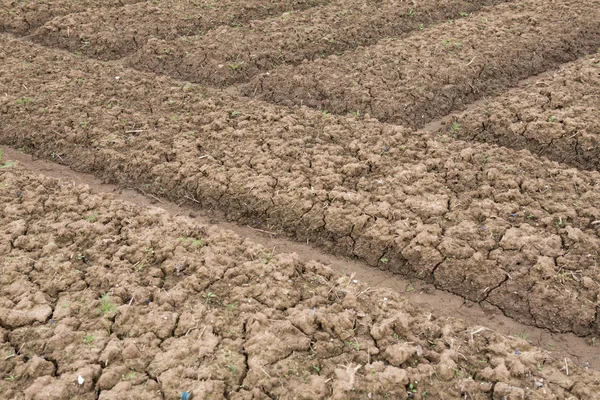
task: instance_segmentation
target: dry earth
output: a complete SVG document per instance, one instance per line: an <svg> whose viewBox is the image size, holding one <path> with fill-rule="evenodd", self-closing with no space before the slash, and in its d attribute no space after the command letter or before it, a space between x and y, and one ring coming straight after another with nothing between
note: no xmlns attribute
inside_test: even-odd
<svg viewBox="0 0 600 400"><path fill-rule="evenodd" d="M597 268L600 249L599 111L600 107L600 2L596 0L509 1L477 0L398 2L255 0L243 3L228 1L1 1L0 11L0 144L92 174L122 188L133 188L159 201L166 198L270 235L283 235L460 296L468 302L495 307L512 320L554 333L584 336L593 355L600 330L600 272ZM272 252L232 233L35 174L2 159L0 197L2 284L0 291L0 343L5 349L0 395L9 398L121 398L176 398L189 389L199 398L592 398L598 393L597 373L521 340L481 327L469 327L451 316L440 318L389 291L373 290L314 261Z"/></svg>

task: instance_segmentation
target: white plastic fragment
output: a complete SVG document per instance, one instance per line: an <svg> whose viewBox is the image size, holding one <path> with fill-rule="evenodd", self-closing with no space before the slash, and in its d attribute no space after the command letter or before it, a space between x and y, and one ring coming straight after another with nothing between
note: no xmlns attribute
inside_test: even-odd
<svg viewBox="0 0 600 400"><path fill-rule="evenodd" d="M77 379L79 385L82 385L84 382L85 380L80 374Z"/></svg>

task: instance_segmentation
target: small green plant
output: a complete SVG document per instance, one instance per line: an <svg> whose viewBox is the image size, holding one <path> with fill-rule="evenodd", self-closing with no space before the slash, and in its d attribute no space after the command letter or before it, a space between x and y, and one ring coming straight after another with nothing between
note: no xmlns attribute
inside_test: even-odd
<svg viewBox="0 0 600 400"><path fill-rule="evenodd" d="M27 105L28 104L32 102L32 99L27 97L22 97L19 99L17 99L17 104L21 106Z"/></svg>
<svg viewBox="0 0 600 400"><path fill-rule="evenodd" d="M237 71L244 63L244 61L241 61L233 63L228 63L228 65L232 71Z"/></svg>
<svg viewBox="0 0 600 400"><path fill-rule="evenodd" d="M268 264L273 257L273 255L269 252L263 251L265 250L260 250L261 257L260 258L260 262L263 264Z"/></svg>
<svg viewBox="0 0 600 400"><path fill-rule="evenodd" d="M236 111L232 111L231 114L232 117L234 117L240 114L240 112Z"/></svg>
<svg viewBox="0 0 600 400"><path fill-rule="evenodd" d="M5 381L9 381L10 382L15 381L19 378L17 377L19 376L13 374L9 375L10 376L4 378Z"/></svg>
<svg viewBox="0 0 600 400"><path fill-rule="evenodd" d="M407 16L412 17L415 15L415 11L413 9L409 9L406 14Z"/></svg>
<svg viewBox="0 0 600 400"><path fill-rule="evenodd" d="M1 149L0 150L0 169L3 169L12 167L12 166L16 164L13 162L2 162L3 153Z"/></svg>
<svg viewBox="0 0 600 400"><path fill-rule="evenodd" d="M192 244L194 247L198 247L200 248L205 246L206 244L204 240L200 239L195 239L192 243Z"/></svg>
<svg viewBox="0 0 600 400"><path fill-rule="evenodd" d="M457 134L461 129L461 128L458 122L456 121L454 121L450 127L450 130L452 134Z"/></svg>
<svg viewBox="0 0 600 400"><path fill-rule="evenodd" d="M537 369L538 371L542 371L542 367L540 363L537 363Z"/></svg>
<svg viewBox="0 0 600 400"><path fill-rule="evenodd" d="M527 333L517 333L516 336L523 340L528 340L529 336L529 334Z"/></svg>
<svg viewBox="0 0 600 400"><path fill-rule="evenodd" d="M562 284L564 284L565 281L570 281L572 278L568 276L568 273L566 272L561 272L556 275L556 279Z"/></svg>
<svg viewBox="0 0 600 400"><path fill-rule="evenodd" d="M381 262L385 264L389 262L389 259L387 257L383 257L380 259L380 263Z"/></svg>
<svg viewBox="0 0 600 400"><path fill-rule="evenodd" d="M210 303L213 299L216 299L217 295L211 292L206 293L208 294L202 295L206 300L205 303L206 304Z"/></svg>
<svg viewBox="0 0 600 400"><path fill-rule="evenodd" d="M489 157L485 154L483 154L482 157L482 163L484 166L488 163L489 159Z"/></svg>
<svg viewBox="0 0 600 400"><path fill-rule="evenodd" d="M97 221L98 217L99 216L95 213L94 213L90 215L86 217L85 216L85 220L91 223L93 223Z"/></svg>
<svg viewBox="0 0 600 400"><path fill-rule="evenodd" d="M312 365L312 368L318 373L320 373L321 369L320 366L316 365Z"/></svg>
<svg viewBox="0 0 600 400"><path fill-rule="evenodd" d="M417 393L417 391L416 386L412 383L410 383L409 386L409 391L413 393Z"/></svg>
<svg viewBox="0 0 600 400"><path fill-rule="evenodd" d="M142 271L145 266L146 260L143 260L136 265L135 266L135 272L138 273Z"/></svg>
<svg viewBox="0 0 600 400"><path fill-rule="evenodd" d="M469 13L467 12L461 12L458 14L462 17L468 17L469 15Z"/></svg>
<svg viewBox="0 0 600 400"><path fill-rule="evenodd" d="M356 338L354 342L350 341L347 341L346 344L350 347L354 349L356 351L360 351L361 347L360 344Z"/></svg>
<svg viewBox="0 0 600 400"><path fill-rule="evenodd" d="M122 375L122 380L125 381L130 380L134 380L136 377L136 373L135 371L131 371L126 375Z"/></svg>
<svg viewBox="0 0 600 400"><path fill-rule="evenodd" d="M550 116L548 119L548 122L553 123L556 121L556 116L552 115L554 116Z"/></svg>
<svg viewBox="0 0 600 400"><path fill-rule="evenodd" d="M227 367L226 365L227 369L234 373L237 372L237 368L233 365L227 365Z"/></svg>
<svg viewBox="0 0 600 400"><path fill-rule="evenodd" d="M100 297L100 310L102 314L106 316L107 315L117 310L116 305L112 302L107 292Z"/></svg>
<svg viewBox="0 0 600 400"><path fill-rule="evenodd" d="M425 25L422 23L418 25L418 29L421 30L425 29Z"/></svg>
<svg viewBox="0 0 600 400"><path fill-rule="evenodd" d="M203 239L197 238L193 238L195 239L188 237L182 237L178 239L181 244L185 243L189 240L192 240L191 245L192 243L192 246L200 248L205 246L207 244L206 243Z"/></svg>
<svg viewBox="0 0 600 400"><path fill-rule="evenodd" d="M83 338L83 343L85 343L88 347L92 347L92 346L96 340L96 337L92 335L86 334Z"/></svg>

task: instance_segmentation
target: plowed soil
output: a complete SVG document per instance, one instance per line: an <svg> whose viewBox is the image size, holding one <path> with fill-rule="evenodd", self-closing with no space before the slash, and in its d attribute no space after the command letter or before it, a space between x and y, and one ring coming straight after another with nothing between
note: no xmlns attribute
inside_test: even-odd
<svg viewBox="0 0 600 400"><path fill-rule="evenodd" d="M184 2L177 0L162 0L158 2L142 2L108 10L93 10L54 19L38 29L31 35L31 39L42 44L69 49L74 52L107 60L120 58L144 45L149 38L172 39L201 34L220 25L239 26L253 18L261 18L289 11L326 3L326 0L246 0L241 5L239 1L231 0L226 1L198 0ZM161 55L168 55L170 50L166 47Z"/></svg>
<svg viewBox="0 0 600 400"><path fill-rule="evenodd" d="M333 113L367 113L380 120L418 128L436 118L460 109L470 102L488 95L497 94L521 80L600 48L600 9L597 1L583 2L576 0L562 1L528 0L523 2L498 5L484 14L428 28L402 39L386 41L339 56L333 56L297 66L283 66L255 78L241 88L243 94L285 105L306 105Z"/></svg>
<svg viewBox="0 0 600 400"><path fill-rule="evenodd" d="M167 0L151 3L91 5L2 3L17 18L4 18L0 42L0 143L96 176L121 188L133 188L159 202L165 199L226 217L230 221L268 235L282 235L457 295L467 303L500 310L506 317L548 332L584 336L596 355L595 339L600 333L600 172L598 168L598 49L600 45L600 5L598 1L438 1L373 3L325 1L182 2ZM190 389L197 398L582 398L597 398L597 377L563 353L556 358L525 341L507 338L484 327L468 328L450 315L441 319L400 299L399 294L370 289L346 275L341 277L316 262L274 252L227 232L30 173L4 159L0 163L1 228L0 345L5 347L0 398L122 398L179 398Z"/></svg>
<svg viewBox="0 0 600 400"><path fill-rule="evenodd" d="M439 133L448 133L462 140L474 140L496 144L516 149L527 149L534 153L578 168L600 171L600 53L572 63L557 73L535 81L525 88L510 91L493 101L485 102L475 110L463 114L451 120L458 125L450 124Z"/></svg>
<svg viewBox="0 0 600 400"><path fill-rule="evenodd" d="M399 36L453 18L466 16L493 1L485 0L443 2L436 0L420 1L416 3L400 3L394 0L368 3L361 0L347 0L320 7L311 8L305 11L286 13L275 18L254 21L247 26L237 27L224 26L203 35L168 41L152 40L127 61L128 66L152 72L157 72L199 83L221 87L245 81L258 73L268 71L279 65L294 64L352 50L359 46L373 44L379 39Z"/></svg>
<svg viewBox="0 0 600 400"><path fill-rule="evenodd" d="M40 1L18 0L0 0L0 32L10 32L18 34L25 34L37 28L53 18L73 13L81 12L93 9L109 9L121 7L128 4L135 4L144 0L60 0Z"/></svg>
<svg viewBox="0 0 600 400"><path fill-rule="evenodd" d="M13 41L6 44L14 51L4 64L13 72L1 84L16 91L2 102L4 113L14 116L0 129L2 141L41 156L49 156L85 171L94 171L109 180L139 187L174 199L186 199L223 210L233 219L245 223L259 221L283 230L302 240L320 241L337 252L365 259L369 264L410 276L415 276L476 302L487 300L518 320L557 331L586 335L599 332L596 300L600 279L596 266L599 245L600 190L598 173L577 172L536 158L503 149L440 138L434 141L427 135L372 121L333 117L308 110L296 112L269 105L240 102L219 93L210 94L200 87L182 85L113 66L104 65ZM63 76L67 67L71 76ZM37 93L30 99L26 93Z"/></svg>
<svg viewBox="0 0 600 400"><path fill-rule="evenodd" d="M547 353L518 338L511 339L484 328L468 329L456 320L437 319L406 303L399 295L370 290L347 277L337 277L318 263L301 263L291 254L274 254L231 233L193 224L185 218L175 219L158 210L140 208L72 184L29 174L18 166L3 164L0 176L2 259L0 295L0 347L4 355L0 373L6 377L0 386L0 396L12 399L177 399L186 391L201 399L295 398L299 399L398 398L523 398L541 399L574 397L593 398L600 390L598 374L562 360L550 360Z"/></svg>

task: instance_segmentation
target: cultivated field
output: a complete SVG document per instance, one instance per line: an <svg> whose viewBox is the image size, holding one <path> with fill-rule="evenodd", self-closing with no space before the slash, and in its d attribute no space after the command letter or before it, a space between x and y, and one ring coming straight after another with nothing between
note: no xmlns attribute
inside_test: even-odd
<svg viewBox="0 0 600 400"><path fill-rule="evenodd" d="M0 144L86 172L125 188L218 214L235 223L307 243L461 296L467 302L491 305L518 323L589 338L591 353L600 330L600 235L600 1L580 0L366 2L353 0L150 1L72 1L30 2L1 0L0 17ZM0 398L113 399L179 398L188 389L197 398L474 398L596 398L598 374L519 340L417 309L395 294L370 289L317 263L271 252L229 232L142 207L29 172L21 166L0 160L0 256L3 270L0 291L0 369Z"/></svg>

